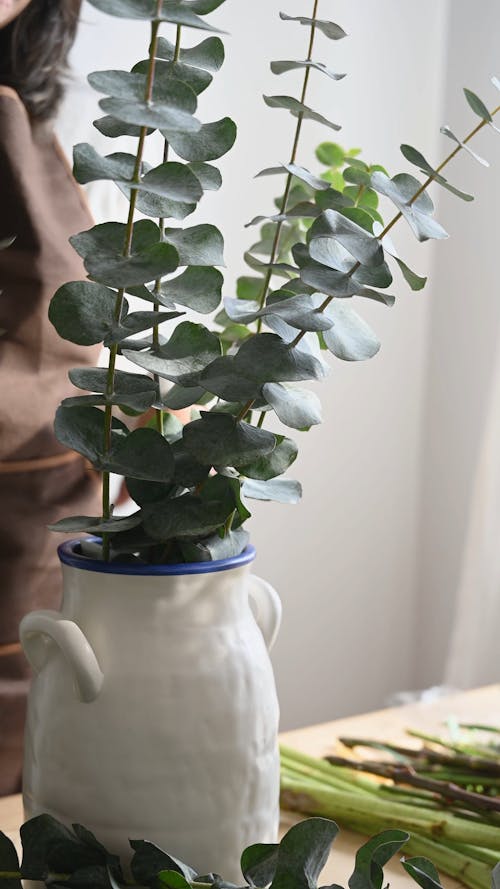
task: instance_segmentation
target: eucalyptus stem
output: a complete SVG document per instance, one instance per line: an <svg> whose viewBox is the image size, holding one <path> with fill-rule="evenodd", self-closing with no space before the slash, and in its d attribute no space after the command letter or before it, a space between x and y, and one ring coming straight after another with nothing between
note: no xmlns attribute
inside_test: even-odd
<svg viewBox="0 0 500 889"><path fill-rule="evenodd" d="M151 103L153 94L156 54L160 21L156 18L151 24L151 38L148 71L144 98L146 103ZM124 258L130 256L133 236L133 226L138 190L132 186L122 254ZM106 387L106 398L109 399L113 396L116 359L118 348L118 344L113 344L110 348ZM141 127L132 179L132 183L139 183L142 165L147 127ZM104 425L104 453L108 454L111 447L112 419L112 403L107 403L105 408ZM103 495L102 506L103 520L109 519L111 515L109 471L103 470ZM125 288L120 288L117 293L114 316L118 324L120 320L123 306ZM102 541L104 561L109 561L110 550L108 534L103 533ZM156 13L158 17L161 13L163 0L157 0Z"/></svg>
<svg viewBox="0 0 500 889"><path fill-rule="evenodd" d="M446 841L470 844L500 852L500 832L497 827L479 821L475 822L462 819L446 812L438 812L380 798L373 794L367 799L356 791L346 792L326 786L321 789L309 784L305 779L293 779L282 775L282 802L285 808L336 819L348 826L354 822L364 819L370 824L369 831L378 825L378 829L399 828L403 825L408 832Z"/></svg>
<svg viewBox="0 0 500 889"><path fill-rule="evenodd" d="M452 801L459 802L467 805L469 809L477 809L494 812L500 812L500 800L462 789L452 782L447 782L425 777L417 773L411 766L380 762L363 762L329 754L326 759L330 764L356 771L388 778L398 784L403 784L412 786L432 792Z"/></svg>
<svg viewBox="0 0 500 889"><path fill-rule="evenodd" d="M182 29L180 25L176 29L176 38L173 59L173 65L179 61L181 45L181 37ZM164 434L164 411L160 408L155 411L157 431L162 435ZM153 326L152 338L155 351L159 349L159 324ZM165 138L163 156L163 163L167 163L169 155L170 144ZM153 294L159 296L161 288L161 278L157 278L155 282ZM158 223L160 234L160 239L163 240L165 219L159 218ZM158 374L153 374L153 378L159 390L160 380ZM154 302L154 312L160 312L160 307L159 302Z"/></svg>
<svg viewBox="0 0 500 889"><path fill-rule="evenodd" d="M473 760L484 759L482 748L479 754L476 752L478 748L474 746L460 743L454 743L438 736L413 729L407 729L406 733L411 737L430 743L451 751L455 754L473 758ZM497 765L500 769L500 757L494 755L493 760L497 762Z"/></svg>
<svg viewBox="0 0 500 889"><path fill-rule="evenodd" d="M280 238L284 220L280 219L277 223L267 270L259 302L260 310L264 307L268 294L274 266L277 258ZM308 62L312 60L319 0L314 0L311 18L312 19L307 58ZM302 112L298 113L293 145L289 164L293 164L296 160L304 116ZM283 216L286 212L293 177L292 173L288 172L284 192L278 215ZM307 94L311 67L307 65L305 71L300 102L304 104ZM237 422L242 421L253 405L256 399L250 399L242 408L236 419ZM262 329L263 319L258 318L256 333L260 333ZM261 428L265 418L260 417L259 422Z"/></svg>
<svg viewBox="0 0 500 889"><path fill-rule="evenodd" d="M162 436L164 433L164 417L162 408L155 410L156 426L158 431ZM159 325L154 323L152 331L152 342L154 350L158 352L159 346ZM159 296L161 288L161 277L155 280L153 295ZM169 150L169 143L165 139L163 155L163 163L168 162ZM160 235L160 239L163 240L164 230L164 218L158 218L158 224ZM158 388L158 394L160 390L160 378L157 374L153 374L153 379ZM155 300L153 311L159 313L160 309L160 303Z"/></svg>
<svg viewBox="0 0 500 889"><path fill-rule="evenodd" d="M280 219L277 224L272 246L269 263L260 299L260 309L265 305L273 272L273 266L277 258L280 238L284 220ZM307 58L308 63L312 60L319 0L314 0L313 9L311 17L312 21ZM304 115L299 111L291 155L289 164L294 164L296 160ZM286 212L293 177L292 173L288 172L285 188L280 208L279 215L283 216ZM307 92L311 68L307 65L305 71L300 102L304 104ZM260 333L262 326L262 318L258 318L257 333Z"/></svg>
<svg viewBox="0 0 500 889"><path fill-rule="evenodd" d="M462 141L441 163L436 169L432 175L424 182L407 203L411 207L421 194L424 193L429 186L436 178L436 177L447 165L462 149L488 122L487 120L482 120ZM403 213L399 211L377 236L377 240L382 241L387 234L402 217ZM335 297L329 295L318 308L316 312L320 313L325 310ZM346 274L347 280L360 268L361 264L358 260ZM297 345L305 335L306 331L300 331L290 345L293 347ZM492 118L500 111L500 106L497 106L491 113Z"/></svg>
<svg viewBox="0 0 500 889"><path fill-rule="evenodd" d="M423 764L432 768L441 766L445 768L463 767L481 772L486 771L488 775L500 775L500 759L496 756L474 755L463 752L463 748L457 746L435 736L424 735L411 730L407 730L408 734L425 740L429 740L452 752L443 752L425 745L421 748L410 748L390 743L358 738L340 737L339 740L342 745L349 748L361 747L383 751L402 756L413 761L419 767ZM471 779L475 778L472 773Z"/></svg>

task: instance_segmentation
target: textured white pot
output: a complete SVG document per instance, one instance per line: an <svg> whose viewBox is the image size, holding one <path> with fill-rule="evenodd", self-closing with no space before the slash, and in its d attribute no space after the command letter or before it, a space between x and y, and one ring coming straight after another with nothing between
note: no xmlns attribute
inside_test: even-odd
<svg viewBox="0 0 500 889"><path fill-rule="evenodd" d="M219 562L172 566L118 566L79 557L77 540L59 547L65 578L62 612L38 611L23 618L20 637L35 674L28 707L24 779L25 817L47 812L66 823L78 822L90 828L109 849L129 858L129 838L150 840L204 873L213 871L240 882L239 853L252 842L276 842L278 822L279 762L277 744L278 704L268 651L278 631L281 611L278 595L266 582L248 573L256 551L250 546L240 557Z"/></svg>

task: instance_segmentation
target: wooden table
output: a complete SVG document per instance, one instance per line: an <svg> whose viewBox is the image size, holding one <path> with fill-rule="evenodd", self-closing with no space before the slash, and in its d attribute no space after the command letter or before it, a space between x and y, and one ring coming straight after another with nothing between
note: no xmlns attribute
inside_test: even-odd
<svg viewBox="0 0 500 889"><path fill-rule="evenodd" d="M365 714L288 732L281 735L282 742L312 755L322 756L333 749L335 738L341 735L360 736L383 740L408 741L404 734L405 728L410 726L419 730L432 732L442 728L443 721L450 717L465 721L500 725L500 685L495 685L434 700ZM345 885L352 871L355 850L364 842L359 836L343 831L334 843L334 850L325 869L322 880L323 884L335 881ZM18 829L23 817L21 796L0 798L0 829L18 843ZM392 889L411 889L415 886L396 861L385 869ZM298 818L283 812L283 829L294 823ZM456 889L460 885L452 879L444 878L443 883L447 889Z"/></svg>

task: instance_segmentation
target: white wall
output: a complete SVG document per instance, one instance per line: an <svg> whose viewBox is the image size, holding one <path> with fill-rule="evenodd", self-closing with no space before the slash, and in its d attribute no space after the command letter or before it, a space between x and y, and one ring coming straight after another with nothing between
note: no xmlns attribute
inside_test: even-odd
<svg viewBox="0 0 500 889"><path fill-rule="evenodd" d="M430 293L412 294L398 278L393 289L399 299L391 311L377 305L360 305L361 311L378 331L384 344L379 356L364 365L335 362L329 380L321 386L325 424L300 438L301 454L294 473L304 484L304 502L295 508L264 504L256 508L251 532L259 553L256 570L276 585L284 600L284 623L274 657L285 728L382 705L388 694L413 683L412 641L417 575L420 433ZM319 37L316 56L350 75L338 85L312 72L310 103L344 127L338 138L345 146L362 145L366 159L385 164L392 173L408 168L397 150L402 140L418 145L425 154L435 158L448 0L421 0L417 12L399 0L320 2L320 16L337 19L351 36L337 45ZM222 192L206 199L198 217L218 224L226 235L227 295L237 275L245 271L241 256L253 237L242 227L254 214L271 209L276 180L251 178L261 168L289 158L294 122L283 112L267 110L260 97L263 92L297 94L301 77L291 74L275 79L268 69L271 58L304 58L308 34L301 26L279 22L278 13L285 5L277 0L255 0L251 5L229 0L214 17L231 36L226 40L228 62L203 100L199 115L208 120L230 113L240 126L237 147L220 163L226 181ZM77 71L126 66L143 56L147 40L143 25L107 19L88 6L73 57ZM83 89L75 87L66 107L61 126L65 143L94 138L88 127L91 100ZM417 247L401 226L394 238L412 265L423 274L429 270L432 246ZM313 147L318 141L336 137L314 124L306 124L299 161L314 166ZM307 14L310 5L298 0L287 0L286 9L291 15ZM95 207L101 216L101 197Z"/></svg>
<svg viewBox="0 0 500 889"><path fill-rule="evenodd" d="M441 682L460 575L475 465L479 453L500 334L500 306L497 262L500 225L500 136L487 128L474 140L474 149L492 163L489 170L462 154L449 169L449 180L475 195L475 202L466 206L443 193L438 214L452 238L436 252L427 336L429 347L421 463L422 493L419 556L417 647L415 654L415 679L419 686ZM480 0L475 4L472 24L470 3L454 0L450 7L445 88L446 123L463 136L474 127L478 119L469 111L460 89L464 85L480 94L490 108L500 104L500 93L488 82L492 74L499 76L498 39L500 32L500 7L497 0ZM449 152L451 143L442 136L439 158ZM498 671L489 678L498 682ZM481 607L478 589L477 608Z"/></svg>

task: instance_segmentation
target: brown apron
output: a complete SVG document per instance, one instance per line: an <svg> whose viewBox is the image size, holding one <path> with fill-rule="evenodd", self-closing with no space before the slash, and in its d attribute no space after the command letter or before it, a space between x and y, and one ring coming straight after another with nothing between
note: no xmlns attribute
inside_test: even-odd
<svg viewBox="0 0 500 889"><path fill-rule="evenodd" d="M60 339L46 316L52 294L63 282L85 279L84 265L68 243L69 236L93 225L89 210L49 125L33 125L18 95L9 87L0 87L0 240L15 235L14 245L0 252L0 562L0 796L20 790L23 725L30 670L19 646L18 626L23 615L36 608L58 608L62 591L56 548L63 538L48 531L46 525L66 515L100 514L100 488L98 479L79 456L62 448L53 434L53 416L62 397L77 394L66 376L70 367L94 364L100 350L81 347Z"/></svg>

